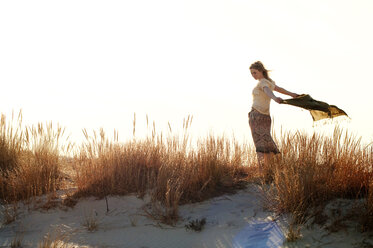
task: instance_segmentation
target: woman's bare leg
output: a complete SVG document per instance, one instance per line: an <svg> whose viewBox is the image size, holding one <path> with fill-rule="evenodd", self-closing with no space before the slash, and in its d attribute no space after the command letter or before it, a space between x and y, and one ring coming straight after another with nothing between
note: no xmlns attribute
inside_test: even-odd
<svg viewBox="0 0 373 248"><path fill-rule="evenodd" d="M264 153L264 165L267 169L272 156L272 153Z"/></svg>
<svg viewBox="0 0 373 248"><path fill-rule="evenodd" d="M263 175L264 159L264 153L258 152L257 151L258 167L259 176L262 177Z"/></svg>
<svg viewBox="0 0 373 248"><path fill-rule="evenodd" d="M260 176L264 176L264 169L268 168L269 162L271 159L272 153L267 153L257 152L258 163L259 173Z"/></svg>

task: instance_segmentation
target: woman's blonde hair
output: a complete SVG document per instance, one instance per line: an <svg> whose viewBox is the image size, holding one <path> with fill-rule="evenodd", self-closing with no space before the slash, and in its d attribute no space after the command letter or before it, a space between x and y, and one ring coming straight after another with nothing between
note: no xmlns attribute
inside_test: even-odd
<svg viewBox="0 0 373 248"><path fill-rule="evenodd" d="M273 82L273 81L269 76L269 70L266 69L261 61L257 61L252 64L251 63L250 69L255 69L263 73L264 78Z"/></svg>

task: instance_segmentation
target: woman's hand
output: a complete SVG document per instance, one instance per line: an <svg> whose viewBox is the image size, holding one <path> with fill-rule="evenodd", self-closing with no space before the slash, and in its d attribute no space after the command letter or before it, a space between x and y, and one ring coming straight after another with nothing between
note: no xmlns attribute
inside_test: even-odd
<svg viewBox="0 0 373 248"><path fill-rule="evenodd" d="M283 99L279 97L276 97L275 101L280 104L281 103L283 102Z"/></svg>

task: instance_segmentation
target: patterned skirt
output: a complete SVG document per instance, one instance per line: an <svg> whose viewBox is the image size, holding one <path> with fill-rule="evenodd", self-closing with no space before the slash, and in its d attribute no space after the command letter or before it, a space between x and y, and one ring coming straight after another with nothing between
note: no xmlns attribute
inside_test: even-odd
<svg viewBox="0 0 373 248"><path fill-rule="evenodd" d="M254 109L253 108L249 114L249 123L254 143L256 148L256 152L267 153L271 153L271 152L275 154L280 153L280 152L272 138L270 133L271 129L271 117L268 115L263 114Z"/></svg>

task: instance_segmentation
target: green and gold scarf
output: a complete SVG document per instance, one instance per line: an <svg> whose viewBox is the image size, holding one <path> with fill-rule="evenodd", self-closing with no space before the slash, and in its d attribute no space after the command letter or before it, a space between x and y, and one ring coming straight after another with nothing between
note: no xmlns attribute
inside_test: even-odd
<svg viewBox="0 0 373 248"><path fill-rule="evenodd" d="M299 107L309 110L311 115L312 115L313 121L317 121L322 119L338 117L343 115L348 116L343 110L339 108L334 105L330 105L324 102L315 100L309 95L307 94L302 94L295 98L283 100L283 104L288 104Z"/></svg>

